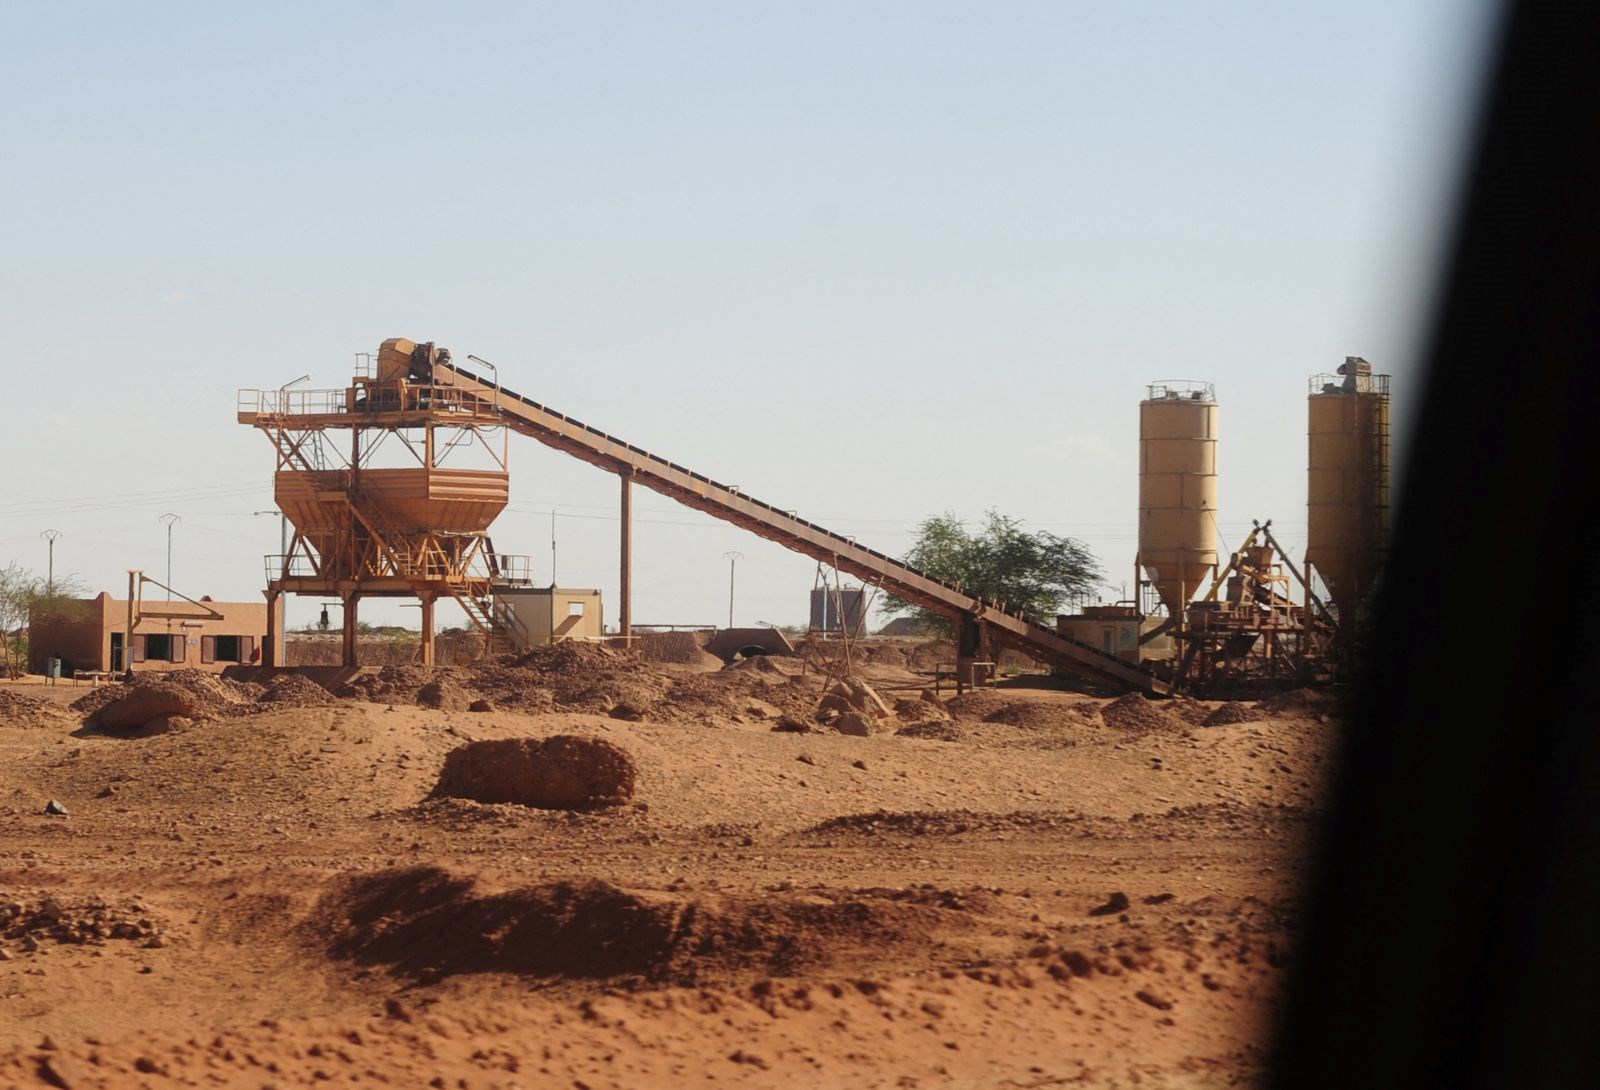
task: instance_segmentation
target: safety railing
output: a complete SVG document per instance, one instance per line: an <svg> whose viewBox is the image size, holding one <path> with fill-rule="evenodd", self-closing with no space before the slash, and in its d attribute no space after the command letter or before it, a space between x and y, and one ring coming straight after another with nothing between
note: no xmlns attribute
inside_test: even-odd
<svg viewBox="0 0 1600 1090"><path fill-rule="evenodd" d="M1313 395L1328 394L1371 393L1387 397L1390 391L1390 374L1370 374L1342 375L1330 373L1317 373L1308 378L1308 393Z"/></svg>
<svg viewBox="0 0 1600 1090"><path fill-rule="evenodd" d="M347 404L346 391L341 389L302 390L298 389L240 389L237 396L238 413L269 416L321 415L344 412Z"/></svg>
<svg viewBox="0 0 1600 1090"><path fill-rule="evenodd" d="M494 583L498 585L509 584L529 585L533 583L534 559L528 555L495 553L489 555L488 560Z"/></svg>
<svg viewBox="0 0 1600 1090"><path fill-rule="evenodd" d="M1147 401L1193 401L1210 403L1215 401L1214 385L1209 382L1194 380L1165 380L1147 385Z"/></svg>
<svg viewBox="0 0 1600 1090"><path fill-rule="evenodd" d="M263 557L267 582L271 582L284 577L294 578L315 577L318 573L315 565L308 557L297 553L287 557L283 554L269 554ZM287 571L285 567L286 558L288 562Z"/></svg>

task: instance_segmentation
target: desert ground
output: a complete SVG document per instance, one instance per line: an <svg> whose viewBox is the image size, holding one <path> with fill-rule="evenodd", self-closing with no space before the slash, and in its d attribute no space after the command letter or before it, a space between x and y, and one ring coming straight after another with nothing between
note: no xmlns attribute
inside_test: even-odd
<svg viewBox="0 0 1600 1090"><path fill-rule="evenodd" d="M1035 675L960 696L925 694L931 655L910 642L863 642L851 664L882 698L883 710L847 694L828 702L818 659L764 657L726 665L692 649L649 657L565 644L479 667L370 669L325 688L301 675L226 682L190 671L133 685L189 701L177 711L124 688L0 684L0 1087L306 1087L324 1085L472 1088L887 1087L1226 1087L1260 1083L1338 726L1327 697L1301 691L1230 704L1093 694ZM450 754L475 741L597 739L628 762L632 789L550 808L457 797L515 767L445 765Z"/></svg>

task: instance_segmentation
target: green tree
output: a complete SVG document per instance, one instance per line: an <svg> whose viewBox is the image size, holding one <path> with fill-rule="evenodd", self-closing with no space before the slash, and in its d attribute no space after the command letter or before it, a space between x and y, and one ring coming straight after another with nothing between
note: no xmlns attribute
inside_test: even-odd
<svg viewBox="0 0 1600 1090"><path fill-rule="evenodd" d="M72 577L57 579L53 585L14 562L0 569L0 676L14 676L26 671L28 643L25 631L32 619L50 616L73 616L82 609L76 598L81 592L81 585Z"/></svg>
<svg viewBox="0 0 1600 1090"><path fill-rule="evenodd" d="M1101 574L1098 562L1083 543L1046 532L1026 532L1020 521L990 510L975 533L951 512L923 520L916 532L916 541L903 558L905 563L934 578L960 585L964 592L1041 621L1058 612L1068 595L1097 587ZM888 615L910 614L934 630L948 631L948 621L936 613L891 595L882 609Z"/></svg>

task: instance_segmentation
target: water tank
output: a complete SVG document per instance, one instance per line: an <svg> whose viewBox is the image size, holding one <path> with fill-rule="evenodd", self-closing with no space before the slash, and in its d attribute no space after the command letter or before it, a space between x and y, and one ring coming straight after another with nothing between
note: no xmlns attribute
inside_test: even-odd
<svg viewBox="0 0 1600 1090"><path fill-rule="evenodd" d="M1171 615L1177 615L1200 588L1214 575L1218 562L1218 488L1217 465L1218 409L1211 383L1188 381L1168 381L1150 384L1140 409L1139 563Z"/></svg>
<svg viewBox="0 0 1600 1090"><path fill-rule="evenodd" d="M1342 618L1349 618L1375 581L1385 553L1389 518L1390 465L1389 450L1389 375L1372 374L1371 365L1358 357L1348 357L1335 375L1321 374L1311 377L1308 401L1308 522L1306 562L1326 587Z"/></svg>
<svg viewBox="0 0 1600 1090"><path fill-rule="evenodd" d="M829 633L845 630L851 635L859 635L864 631L866 607L866 592L860 588L835 589L831 588L816 588L812 590L810 606L810 629Z"/></svg>

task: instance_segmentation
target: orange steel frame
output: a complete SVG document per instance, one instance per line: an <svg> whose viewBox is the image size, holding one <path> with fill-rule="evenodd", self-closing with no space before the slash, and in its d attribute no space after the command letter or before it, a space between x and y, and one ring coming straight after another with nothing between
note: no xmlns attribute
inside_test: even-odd
<svg viewBox="0 0 1600 1090"><path fill-rule="evenodd" d="M329 466L320 435L331 428L397 428L448 424L484 428L501 425L621 477L621 635L631 634L631 486L635 483L856 577L877 588L953 618L961 635L957 668L982 660L990 643L1009 646L1068 671L1153 694L1168 694L1170 685L1146 669L1058 632L1000 603L976 597L879 552L685 468L445 362L435 362L428 383L403 381L357 415L360 378L339 403L336 392L253 391L245 393L238 418L267 432L278 448L280 469L301 477L335 471L333 495L350 509L333 547L318 551L297 529L292 550L268 588L269 601L284 592L338 594L346 601L346 662L354 664L353 605L361 593L452 595L487 633L503 634L504 622L487 598L496 559L484 536L480 549L470 550L385 526L359 492L359 446L346 466ZM486 557L490 571L471 577L463 565L474 557ZM300 554L318 567L305 577L292 570ZM432 601L423 598L426 622Z"/></svg>
<svg viewBox="0 0 1600 1090"><path fill-rule="evenodd" d="M433 603L445 596L459 604L492 647L505 645L507 620L497 614L491 596L492 583L510 575L487 534L487 524L502 507L508 490L507 435L492 402L444 383L403 378L386 381L360 373L345 390L262 390L241 392L237 419L266 433L277 451L275 482L278 503L296 529L286 555L268 558L267 594L270 619L282 593L338 596L344 606L344 665L355 666L359 601L368 596L417 597L423 611L419 661L433 664ZM443 463L459 446L469 443L488 452L497 469L489 471L448 471ZM429 510L440 500L477 508L467 525L435 526ZM373 455L386 444L399 445L414 455L416 466L397 469L371 467ZM382 486L395 482L425 485L424 495L414 501L397 500ZM275 666L281 633L269 632L263 662ZM417 518L396 517L393 509L412 501ZM348 443L331 440L333 433L349 431ZM498 430L497 446L487 437Z"/></svg>

